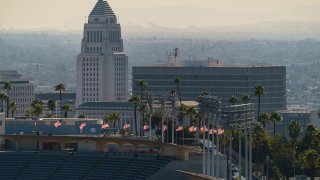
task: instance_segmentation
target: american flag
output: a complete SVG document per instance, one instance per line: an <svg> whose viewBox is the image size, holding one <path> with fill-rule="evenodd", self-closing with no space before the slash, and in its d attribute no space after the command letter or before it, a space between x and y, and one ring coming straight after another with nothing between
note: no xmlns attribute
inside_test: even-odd
<svg viewBox="0 0 320 180"><path fill-rule="evenodd" d="M129 123L125 123L123 126L123 129L127 129L130 128L130 124Z"/></svg>
<svg viewBox="0 0 320 180"><path fill-rule="evenodd" d="M220 128L218 128L218 136L219 135L220 135L224 133L224 130ZM213 131L214 134L217 133L217 130L215 128Z"/></svg>
<svg viewBox="0 0 320 180"><path fill-rule="evenodd" d="M144 125L143 128L144 131L147 131L149 129L149 125Z"/></svg>
<svg viewBox="0 0 320 180"><path fill-rule="evenodd" d="M180 124L176 130L178 133L178 131L182 131L183 130L183 126L180 126Z"/></svg>
<svg viewBox="0 0 320 180"><path fill-rule="evenodd" d="M109 124L107 122L106 124L102 124L101 128L104 129L105 129L109 128Z"/></svg>
<svg viewBox="0 0 320 180"><path fill-rule="evenodd" d="M194 126L190 126L192 127L189 127L189 132L194 132L195 131L195 127Z"/></svg>
<svg viewBox="0 0 320 180"><path fill-rule="evenodd" d="M57 120L54 124L54 127L57 128L62 125L62 121L60 119L58 122Z"/></svg>
<svg viewBox="0 0 320 180"><path fill-rule="evenodd" d="M208 130L206 126L202 126L204 127L201 127L200 131L203 132L207 132Z"/></svg>
<svg viewBox="0 0 320 180"><path fill-rule="evenodd" d="M218 135L220 135L224 133L224 129L219 128L218 131Z"/></svg>
<svg viewBox="0 0 320 180"><path fill-rule="evenodd" d="M84 122L82 123L81 123L79 127L81 132L82 131L84 131L82 130L86 127L86 123Z"/></svg>
<svg viewBox="0 0 320 180"><path fill-rule="evenodd" d="M163 131L165 131L169 128L168 127L167 125L163 125Z"/></svg>

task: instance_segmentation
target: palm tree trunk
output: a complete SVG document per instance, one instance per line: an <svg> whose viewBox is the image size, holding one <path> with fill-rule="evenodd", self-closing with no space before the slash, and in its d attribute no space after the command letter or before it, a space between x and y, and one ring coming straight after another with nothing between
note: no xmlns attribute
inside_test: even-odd
<svg viewBox="0 0 320 180"><path fill-rule="evenodd" d="M65 115L65 119L66 118L68 117L67 112L67 110L64 115Z"/></svg>
<svg viewBox="0 0 320 180"><path fill-rule="evenodd" d="M182 105L182 101L181 98L179 85L177 85L177 89L180 103L180 107Z"/></svg>
<svg viewBox="0 0 320 180"><path fill-rule="evenodd" d="M137 123L137 105L135 102L134 107L134 115L135 129L135 135L138 136Z"/></svg>
<svg viewBox="0 0 320 180"><path fill-rule="evenodd" d="M11 114L13 119L14 116L14 110L12 108L12 110Z"/></svg>
<svg viewBox="0 0 320 180"><path fill-rule="evenodd" d="M9 108L10 110L9 105L9 101L10 101L8 96L7 100L6 104L7 102L6 112L6 116L8 119L9 115L8 116L9 113Z"/></svg>
<svg viewBox="0 0 320 180"><path fill-rule="evenodd" d="M63 116L62 112L63 114L62 109L62 91L60 89L60 95L59 93L60 97L60 109L61 113L60 111L61 117Z"/></svg>

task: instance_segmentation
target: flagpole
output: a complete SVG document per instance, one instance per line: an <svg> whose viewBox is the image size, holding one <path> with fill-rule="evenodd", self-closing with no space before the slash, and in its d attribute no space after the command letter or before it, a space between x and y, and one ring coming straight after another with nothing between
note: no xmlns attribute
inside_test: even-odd
<svg viewBox="0 0 320 180"><path fill-rule="evenodd" d="M162 129L161 132L162 130L161 135L161 140L163 144L164 142L164 123L163 114L161 118L162 125Z"/></svg>
<svg viewBox="0 0 320 180"><path fill-rule="evenodd" d="M203 175L207 174L206 173L206 171L205 167L206 169L205 164L205 137L203 132L203 143L202 141L203 149ZM203 128L204 126L204 119L203 118L201 123Z"/></svg>
<svg viewBox="0 0 320 180"><path fill-rule="evenodd" d="M206 159L207 163L207 174L209 177L211 173L210 170L211 156L209 147L211 146L209 145L210 139L210 134L208 130L207 138L208 138L206 142L207 144L207 150L206 155L207 155ZM209 127L209 114L207 111L206 115L207 127L205 128L205 132Z"/></svg>

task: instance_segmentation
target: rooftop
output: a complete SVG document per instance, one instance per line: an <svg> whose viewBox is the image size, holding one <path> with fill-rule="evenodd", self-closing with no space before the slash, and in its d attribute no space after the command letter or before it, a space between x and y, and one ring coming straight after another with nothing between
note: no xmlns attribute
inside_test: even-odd
<svg viewBox="0 0 320 180"><path fill-rule="evenodd" d="M115 16L114 12L113 11L109 5L107 1L99 0L98 1L93 9L90 14L90 16Z"/></svg>

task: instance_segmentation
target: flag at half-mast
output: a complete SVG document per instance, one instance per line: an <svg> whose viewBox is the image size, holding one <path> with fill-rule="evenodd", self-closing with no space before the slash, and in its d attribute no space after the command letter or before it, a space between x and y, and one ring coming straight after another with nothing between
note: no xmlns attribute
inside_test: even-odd
<svg viewBox="0 0 320 180"><path fill-rule="evenodd" d="M147 131L149 129L149 125L144 125L143 128L144 131Z"/></svg>
<svg viewBox="0 0 320 180"><path fill-rule="evenodd" d="M54 124L54 127L57 128L62 125L62 120L58 120L60 121L56 121Z"/></svg>
<svg viewBox="0 0 320 180"><path fill-rule="evenodd" d="M109 124L107 123L103 124L102 124L101 128L104 129L105 129L109 128Z"/></svg>
<svg viewBox="0 0 320 180"><path fill-rule="evenodd" d="M165 131L169 128L168 127L167 125L163 125L163 131Z"/></svg>
<svg viewBox="0 0 320 180"><path fill-rule="evenodd" d="M130 124L129 123L125 123L123 126L123 129L127 129L130 128Z"/></svg>
<svg viewBox="0 0 320 180"><path fill-rule="evenodd" d="M86 123L84 122L80 124L79 128L81 132L82 132L85 127L86 127Z"/></svg>
<svg viewBox="0 0 320 180"><path fill-rule="evenodd" d="M179 125L176 130L178 133L178 131L182 131L183 130L183 126Z"/></svg>

